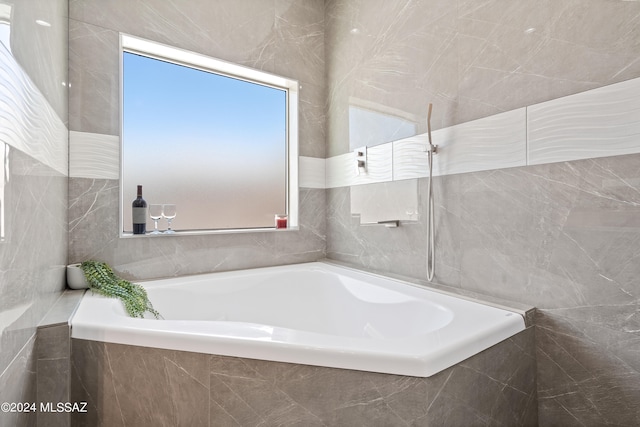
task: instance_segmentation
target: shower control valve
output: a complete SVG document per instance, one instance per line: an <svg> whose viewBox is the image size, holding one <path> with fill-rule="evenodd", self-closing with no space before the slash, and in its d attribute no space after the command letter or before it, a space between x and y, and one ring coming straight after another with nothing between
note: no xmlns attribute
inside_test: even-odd
<svg viewBox="0 0 640 427"><path fill-rule="evenodd" d="M365 174L367 173L367 148L365 145L364 147L358 148L354 150L354 153L356 165L356 175Z"/></svg>

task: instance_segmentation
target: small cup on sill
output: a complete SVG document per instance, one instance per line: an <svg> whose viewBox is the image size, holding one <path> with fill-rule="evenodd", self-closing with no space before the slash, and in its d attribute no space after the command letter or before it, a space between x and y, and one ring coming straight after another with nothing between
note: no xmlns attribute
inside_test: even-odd
<svg viewBox="0 0 640 427"><path fill-rule="evenodd" d="M275 228L278 229L286 229L288 225L288 215L284 214L276 214L275 217Z"/></svg>

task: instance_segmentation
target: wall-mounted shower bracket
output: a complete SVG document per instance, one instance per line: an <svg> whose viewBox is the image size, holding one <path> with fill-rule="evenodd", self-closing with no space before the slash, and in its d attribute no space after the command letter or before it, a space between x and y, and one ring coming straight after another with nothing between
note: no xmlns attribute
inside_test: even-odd
<svg viewBox="0 0 640 427"><path fill-rule="evenodd" d="M423 152L427 153L436 154L438 153L438 145L435 145L427 144L424 148Z"/></svg>
<svg viewBox="0 0 640 427"><path fill-rule="evenodd" d="M365 146L355 149L354 152L355 165L356 171L356 175L367 174L367 147Z"/></svg>
<svg viewBox="0 0 640 427"><path fill-rule="evenodd" d="M433 155L437 154L438 150L438 146L433 144L432 140L431 129L431 123L432 105L433 104L429 103L428 108L427 122L428 134L428 146L427 146L425 151L430 154Z"/></svg>

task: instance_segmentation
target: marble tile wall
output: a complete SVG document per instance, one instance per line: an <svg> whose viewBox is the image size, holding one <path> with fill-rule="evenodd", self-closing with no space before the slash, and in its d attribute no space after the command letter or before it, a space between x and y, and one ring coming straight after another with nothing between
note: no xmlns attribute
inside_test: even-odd
<svg viewBox="0 0 640 427"><path fill-rule="evenodd" d="M71 154L69 208L70 223L69 256L71 263L94 257L109 262L126 277L138 279L318 260L325 255L323 167L314 160L325 156L324 131L325 102L324 51L324 2L320 0L297 1L291 0L224 0L213 2L192 2L185 8L183 2L160 0L119 0L106 3L98 0L71 0L69 29L70 105ZM308 175L301 173L303 186L300 192L300 230L274 233L225 234L201 236L175 236L159 239L121 239L118 234L119 174L114 168L114 142L119 138L119 31L296 79L300 82L299 127L299 154L307 158L300 165L311 169ZM104 144L99 156L94 156L96 144Z"/></svg>
<svg viewBox="0 0 640 427"><path fill-rule="evenodd" d="M640 77L613 84L444 128L431 132L431 141L437 148L437 154L433 159L433 175L436 176L610 156L640 153ZM360 174L355 173L356 153L350 152L326 159L327 188L424 177L429 175L428 157L429 133L424 133L367 148L373 154L365 172Z"/></svg>
<svg viewBox="0 0 640 427"><path fill-rule="evenodd" d="M72 426L234 426L283 425L326 426L482 425L537 426L534 329L529 328L515 336L457 365L428 378L421 378L165 350L72 339L72 400L89 402L89 413L72 415Z"/></svg>
<svg viewBox="0 0 640 427"><path fill-rule="evenodd" d="M263 266L313 261L324 256L325 224L324 210L325 194L322 189L300 189L300 231L294 231L188 236L172 238L120 238L118 231L118 201L119 195L118 180L70 179L69 191L70 195L70 241L69 256L71 261L89 259L105 260L117 268L122 276L134 279L157 277L165 277L214 271L231 270Z"/></svg>
<svg viewBox="0 0 640 427"><path fill-rule="evenodd" d="M73 290L67 289L58 299L40 323L36 335L36 343L34 359L35 363L36 385L35 400L30 400L37 403L39 409L35 415L38 427L68 427L71 421L70 412L46 410L47 405L52 405L56 410L58 403L81 403L71 401L71 334L70 323L72 316L84 293L84 290Z"/></svg>
<svg viewBox="0 0 640 427"><path fill-rule="evenodd" d="M527 165L527 116L525 107L438 130L432 132L432 143L437 146L437 154L433 159L433 175L436 176L522 166ZM403 180L425 177L429 175L427 150L429 146L429 134L425 133L367 148L367 167L363 174L355 169L356 159L355 152L350 152L326 159L327 188ZM640 142L626 144L626 149L640 152ZM563 146L550 146L547 151L566 153ZM640 79L635 83L640 96ZM640 118L633 124L640 129ZM598 146L598 154L602 150Z"/></svg>
<svg viewBox="0 0 640 427"><path fill-rule="evenodd" d="M67 150L68 143L67 122L67 0L22 0L18 1L0 1L0 133L0 402L36 402L36 358L35 339L36 327L65 288L65 266L67 262ZM0 412L0 425L15 426L36 425L36 413L10 413Z"/></svg>
<svg viewBox="0 0 640 427"><path fill-rule="evenodd" d="M640 243L640 153L572 161L542 151L529 153L558 163L441 176L434 179L436 203L436 282L538 306L537 342L539 425L639 425L640 415L633 403L640 401L640 385L638 312L640 297L638 250ZM564 123L575 123L587 133L562 140L562 129L541 120L544 115L560 111L569 104L546 104L549 100L640 77L639 2L601 0L480 2L435 0L410 2L328 0L326 8L326 35L328 104L327 123L327 157L349 153L349 105L384 105L403 112L403 117L416 117L416 133L424 133L427 102L435 104L432 120L435 130L535 104L540 106L541 129L555 134L546 142L546 133L528 136L544 144L564 143L574 159L579 158L580 142L597 138L612 146L638 136L616 135L617 127L595 135L579 120L567 115ZM327 257L412 277L425 278L426 229L424 219L395 228L361 227L350 212L350 187L327 189ZM426 211L426 179L418 179L422 213ZM638 114L632 101L618 113L621 119ZM597 114L614 110L595 106Z"/></svg>
<svg viewBox="0 0 640 427"><path fill-rule="evenodd" d="M640 77L589 91L537 104L527 108L527 155L528 165L615 155L640 153Z"/></svg>
<svg viewBox="0 0 640 427"><path fill-rule="evenodd" d="M122 31L277 73L295 72L302 84L300 154L312 158L335 157L350 151L351 107L384 105L383 114L396 111L415 122L416 133L424 133L427 102L435 104L432 123L437 130L640 76L639 2L611 0L529 1L429 1L337 0L300 2L291 0L218 1L214 10L205 2L195 2L189 10L172 1L126 1L70 0L70 128L74 132L118 138L118 124L117 31ZM637 315L639 296L637 263L640 158L638 154L438 177L436 181L437 248L436 280L441 284L538 305L537 350L539 374L540 425L632 425L640 423L632 402L640 401ZM304 161L314 170L301 193L301 233L197 236L155 241L117 238L118 180L83 172L69 180L70 261L93 257L109 261L131 279L313 260L326 254L332 258L414 277L424 277L425 227L423 220L396 228L360 227L349 211L349 188L321 189L322 162ZM392 157L372 156L373 161L392 164ZM425 179L418 182L424 212ZM327 115L325 124L325 69ZM333 165L326 161L328 176Z"/></svg>
<svg viewBox="0 0 640 427"><path fill-rule="evenodd" d="M71 402L70 389L70 360L71 352L69 324L66 322L62 324L44 326L38 329L36 340L36 397L36 401L40 410L42 405L52 404L56 406L58 402ZM68 427L70 423L70 413L39 410L36 416L38 426L55 427Z"/></svg>
<svg viewBox="0 0 640 427"><path fill-rule="evenodd" d="M434 178L436 213L436 283L531 304L537 306L538 385L541 425L636 425L640 420L634 405L640 398L640 369L637 356L640 342L638 331L640 221L640 154L439 177ZM362 227L351 214L349 187L328 190L328 257L370 268L421 278L426 278L426 221L402 223L398 228ZM418 181L421 212L426 212L426 178Z"/></svg>
<svg viewBox="0 0 640 427"><path fill-rule="evenodd" d="M36 375L37 369L36 365L35 348L35 336L32 336L23 347L19 349L10 365L4 370L0 376L0 398L2 402L36 402ZM0 413L0 424L8 426L14 426L18 427L35 426L37 422L37 412L21 412L4 412Z"/></svg>
<svg viewBox="0 0 640 427"><path fill-rule="evenodd" d="M386 110L402 112L402 117L414 117L417 134L426 131L427 103L435 104L432 120L434 130L637 77L640 72L640 65L635 59L638 53L637 2L572 0L567 2L515 0L506 5L500 0L479 1L463 0L455 2L444 0L396 2L353 0L327 0L326 36L328 103L327 128L327 158L349 151L349 105L384 105Z"/></svg>

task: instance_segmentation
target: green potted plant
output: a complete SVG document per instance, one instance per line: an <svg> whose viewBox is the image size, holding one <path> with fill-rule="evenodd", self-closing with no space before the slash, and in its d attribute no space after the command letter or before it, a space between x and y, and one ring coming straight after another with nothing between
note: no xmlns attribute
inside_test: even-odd
<svg viewBox="0 0 640 427"><path fill-rule="evenodd" d="M84 274L87 284L92 291L107 297L117 298L122 301L127 312L132 317L144 318L144 313L149 312L157 319L161 318L160 314L154 309L148 298L146 291L142 286L120 278L115 274L109 265L103 262L89 260L81 263L80 267Z"/></svg>

